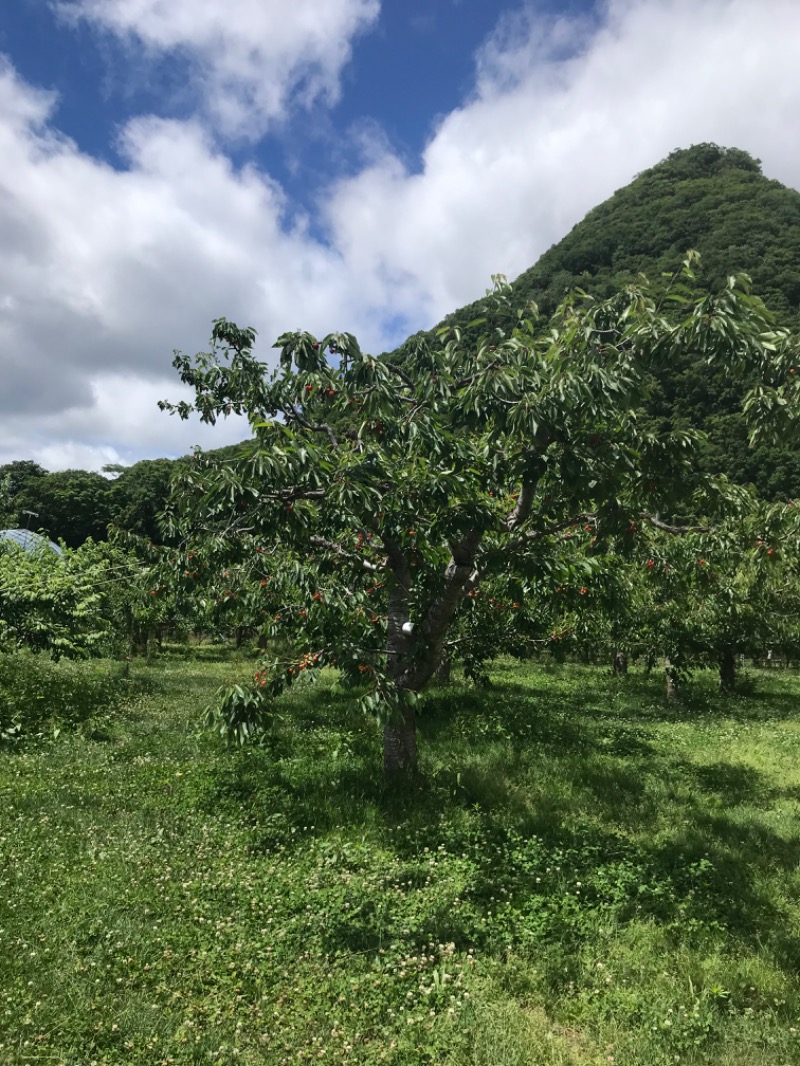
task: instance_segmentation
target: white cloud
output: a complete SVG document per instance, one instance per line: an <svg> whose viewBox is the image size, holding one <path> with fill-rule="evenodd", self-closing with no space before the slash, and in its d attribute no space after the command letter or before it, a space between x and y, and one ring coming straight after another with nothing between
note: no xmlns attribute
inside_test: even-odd
<svg viewBox="0 0 800 1066"><path fill-rule="evenodd" d="M331 235L328 246L311 236L312 227L296 219L285 191L261 170L235 169L201 124L142 117L120 131L126 170L116 170L85 155L53 129L54 98L23 83L9 67L0 69L0 383L0 461L34 455L64 466L81 454L98 467L112 454L128 461L147 455L179 454L196 442L210 446L238 435L230 423L211 434L157 412L155 400L180 396L169 366L173 346L191 352L205 347L212 318L222 315L259 328L262 353L284 328L351 329L375 351L482 294L493 272L517 275L596 204L677 147L705 141L740 147L762 157L766 174L800 188L800 145L792 135L800 96L800 9L790 0L613 0L601 20L547 22L528 12L503 22L478 57L473 95L440 123L415 174L408 171L378 135L371 135L362 171L332 187L320 210ZM119 20L139 12L139 26L175 45L186 11L196 12L204 41L223 7L220 2L156 4L155 0L98 0L96 8ZM367 12L370 4L333 4L337 11ZM251 12L256 43L262 26L259 4Z"/></svg>
<svg viewBox="0 0 800 1066"><path fill-rule="evenodd" d="M707 141L744 148L764 160L766 174L800 187L800 145L791 134L800 97L800 6L790 0L612 0L602 21L536 17L531 9L503 22L479 55L475 96L445 118L427 147L420 173L409 173L398 159L388 154L334 191L327 211L332 238L353 270L390 278L410 277L427 292L426 309L436 317L481 294L494 271L516 276L579 221L588 210L676 147Z"/></svg>
<svg viewBox="0 0 800 1066"><path fill-rule="evenodd" d="M0 149L5 163L0 175L0 377L0 411L4 429L0 459L13 457L24 438L36 449L51 433L73 442L78 434L100 450L107 445L142 452L183 451L196 440L207 444L210 436L156 411L155 400L178 395L179 379L169 377L172 348L193 352L206 347L212 319L221 315L258 327L266 357L278 333L300 326L321 331L355 326L380 345L380 305L370 306L368 294L354 287L339 256L309 237L301 224L287 222L284 195L269 177L249 167L237 172L197 125L142 118L126 127L121 143L129 168L120 172L79 152L73 143L54 134L47 123L54 101L26 87L8 67L0 69Z"/></svg>
<svg viewBox="0 0 800 1066"><path fill-rule="evenodd" d="M134 373L99 373L90 383L90 395L87 400L67 410L39 416L31 426L31 420L10 411L3 419L3 440L0 449L0 464L25 454L50 471L77 468L96 470L109 463L129 464L141 459L186 454L195 444L208 449L234 443L249 436L247 421L234 415L223 419L213 428L193 419L189 424L157 410L158 401L167 397L174 402L191 399L190 391L166 375L145 380Z"/></svg>
<svg viewBox="0 0 800 1066"><path fill-rule="evenodd" d="M93 446L74 441L64 441L58 444L47 444L36 450L32 455L32 459L48 471L77 470L100 470L105 465L122 463L122 457L116 449L110 446Z"/></svg>
<svg viewBox="0 0 800 1066"><path fill-rule="evenodd" d="M341 72L350 58L353 39L374 24L380 9L379 0L232 0L104 0L60 0L59 9L72 19L83 19L126 40L139 42L154 57L178 53L188 58L207 109L224 132L235 135L258 135L268 123L282 118L289 103L309 106L316 102L333 103L339 97Z"/></svg>

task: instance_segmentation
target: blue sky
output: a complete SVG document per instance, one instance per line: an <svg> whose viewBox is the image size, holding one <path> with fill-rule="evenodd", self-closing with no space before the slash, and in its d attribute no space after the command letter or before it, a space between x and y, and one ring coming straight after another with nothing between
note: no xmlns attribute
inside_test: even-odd
<svg viewBox="0 0 800 1066"><path fill-rule="evenodd" d="M51 469L179 454L198 441L209 447L245 434L233 423L213 433L159 415L155 400L180 394L170 366L172 348L203 348L212 318L223 314L258 328L265 346L284 328L351 329L373 350L383 350L481 294L493 273L519 274L596 204L675 148L704 140L741 147L763 159L765 174L800 186L800 148L791 134L800 99L800 7L790 0L603 0L596 3L452 0L12 0L0 12L0 325L0 461L33 457Z"/></svg>
<svg viewBox="0 0 800 1066"><path fill-rule="evenodd" d="M279 122L259 137L239 133L225 140L225 151L238 167L253 162L282 184L296 209L313 211L315 197L333 178L354 174L362 159L352 153L353 142L370 133L384 138L412 173L421 169L422 154L440 119L456 109L473 92L476 54L503 19L520 11L517 3L477 0L389 0L381 5L379 16L353 38L351 57L341 76L341 95L332 106L320 110L289 106ZM59 94L54 123L84 152L121 169L126 165L116 146L117 132L126 121L140 114L157 114L187 121L196 112L197 94L191 89L193 55L174 49L159 55L148 54L141 46L80 20L70 19L48 0L17 0L0 18L0 52L11 58L19 74L27 81ZM561 3L537 4L540 14L591 17L594 5L588 0Z"/></svg>
<svg viewBox="0 0 800 1066"><path fill-rule="evenodd" d="M231 146L237 159L255 158L273 172L280 168L287 184L294 185L296 178L286 160L298 155L309 172L319 163L315 148L330 165L340 168L345 164L335 147L337 137L347 136L354 125L374 121L413 168L440 117L455 109L472 92L476 53L505 15L519 11L519 4L495 0L389 0L381 5L379 17L352 41L352 57L342 76L342 96L317 124L301 111L288 114L285 127L249 146ZM157 113L186 119L195 111L196 95L184 90L190 78L191 55L175 53L146 58L127 42L107 32L101 36L86 22L70 20L47 0L15 0L0 15L0 48L27 81L60 93L55 117L60 129L89 154L120 164L113 150L114 135L121 122L140 113ZM594 6L589 0L536 5L540 13L590 15Z"/></svg>

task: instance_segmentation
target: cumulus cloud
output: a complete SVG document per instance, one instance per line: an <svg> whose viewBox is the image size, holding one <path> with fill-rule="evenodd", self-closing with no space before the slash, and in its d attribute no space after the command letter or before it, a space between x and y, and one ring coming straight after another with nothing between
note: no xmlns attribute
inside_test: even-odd
<svg viewBox="0 0 800 1066"><path fill-rule="evenodd" d="M173 347L192 352L206 347L212 319L221 315L258 327L266 349L281 331L301 326L319 331L356 326L380 347L382 291L353 285L338 254L309 237L302 221L289 221L283 192L268 176L252 167L235 170L198 125L150 118L130 122L120 138L127 168L121 172L87 156L48 125L55 100L26 86L8 66L0 70L0 147L5 163L0 179L0 362L2 368L0 461L16 456L25 434L37 449L43 437L57 432L66 442L95 437L92 448L114 440L131 454L156 454L210 439L196 428L176 432L155 408L156 398L177 395L178 380L168 378ZM120 416L126 404L133 405L137 418ZM158 394L150 395L148 382L160 381Z"/></svg>
<svg viewBox="0 0 800 1066"><path fill-rule="evenodd" d="M341 72L351 56L353 39L374 24L380 9L379 0L244 0L230 0L226 3L191 0L60 0L59 9L67 18L84 20L129 42L136 42L154 57L177 54L188 60L208 112L224 132L237 136L259 134L271 122L282 118L288 105L309 106L315 102L332 103L339 97Z"/></svg>
<svg viewBox="0 0 800 1066"><path fill-rule="evenodd" d="M186 123L143 115L119 131L124 169L115 169L82 153L54 127L54 98L22 82L10 67L0 67L0 243L0 418L0 461L32 455L60 467L83 455L87 465L183 451L235 439L242 429L230 424L211 434L157 412L156 399L181 395L168 365L173 346L192 352L205 347L212 318L222 315L259 328L263 351L284 328L349 329L378 352L483 293L492 272L520 273L596 204L677 147L706 140L743 148L763 159L766 174L800 188L800 148L792 135L800 91L800 9L790 0L612 0L590 19L544 18L531 5L504 19L479 53L471 96L439 123L416 170L410 171L380 136L372 136L361 171L326 190L316 219L299 218L286 192L262 169L233 166L201 115ZM164 47L192 47L202 56L227 4L140 0L79 0L82 13ZM222 34L221 52L261 42L269 3L236 8L252 32L238 31L235 47ZM341 19L364 25L375 5L329 0ZM327 92L291 75L278 93Z"/></svg>
<svg viewBox="0 0 800 1066"><path fill-rule="evenodd" d="M77 468L96 470L109 463L130 464L143 457L176 456L187 453L194 445L209 448L235 443L249 436L246 421L234 415L224 419L212 428L195 421L189 424L160 412L157 406L159 399L191 400L190 391L165 374L146 379L132 372L111 372L100 373L90 381L90 398L65 410L39 415L34 420L12 411L3 416L3 446L0 450L0 462L21 456L30 457L50 471Z"/></svg>
<svg viewBox="0 0 800 1066"><path fill-rule="evenodd" d="M800 187L800 150L791 134L800 88L800 8L791 0L614 0L594 19L540 16L531 6L504 20L479 54L474 96L445 118L427 146L419 172L411 172L390 153L332 192L327 213L332 241L353 268L391 278L414 277L427 292L426 306L436 317L481 294L491 272L518 274L578 222L589 209L677 147L708 141L743 148L762 158L768 175Z"/></svg>

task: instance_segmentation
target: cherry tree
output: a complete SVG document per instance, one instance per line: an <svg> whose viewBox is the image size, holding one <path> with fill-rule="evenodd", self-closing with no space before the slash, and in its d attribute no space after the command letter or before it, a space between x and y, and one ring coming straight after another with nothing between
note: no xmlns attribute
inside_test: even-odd
<svg viewBox="0 0 800 1066"><path fill-rule="evenodd" d="M742 656L759 657L769 648L790 653L796 651L800 618L800 516L793 502L768 505L742 489L731 491L729 512L711 525L689 528L682 536L662 537L644 536L629 567L631 599L629 614L635 623L637 650L651 660L665 656L668 696L674 696L676 683L691 666L704 665L718 668L722 692L734 692L737 660Z"/></svg>
<svg viewBox="0 0 800 1066"><path fill-rule="evenodd" d="M733 277L715 297L695 290L690 259L664 296L656 298L644 281L600 303L578 293L546 321L532 307L512 316L507 288L496 294L511 325L476 340L480 325L413 338L394 355L379 358L364 353L350 333L287 332L278 339L279 361L274 369L254 356L255 330L217 319L209 352L174 359L182 381L195 389L195 402L161 405L185 418L195 411L208 423L233 412L247 416L255 439L241 454L220 461L199 452L172 496L170 530L201 556L245 560L269 604L267 633L273 645L293 652L265 658L249 686L234 686L221 703L219 723L226 733L243 741L268 722L274 698L300 675L333 663L365 681L364 706L383 715L386 772L414 770L417 763L415 701L435 675L452 636L491 580L504 582L508 610L536 613L559 585L588 589L593 565L585 552L553 552L567 533L588 527L600 542L636 523L665 524L688 494L698 489L692 433L662 432L636 417L647 395L649 366L685 349L752 383L744 404L757 434L790 422L795 409L795 341L788 331L777 329L743 277ZM472 634L473 641L499 639L488 622Z"/></svg>

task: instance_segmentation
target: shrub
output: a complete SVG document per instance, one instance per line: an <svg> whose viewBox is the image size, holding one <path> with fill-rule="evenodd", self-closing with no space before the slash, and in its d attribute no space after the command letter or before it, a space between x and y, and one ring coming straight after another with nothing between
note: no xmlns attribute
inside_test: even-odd
<svg viewBox="0 0 800 1066"><path fill-rule="evenodd" d="M74 727L89 720L118 710L128 693L127 667L123 664L102 660L90 662L55 661L23 652L11 655L0 655L0 741L8 741L27 736Z"/></svg>

